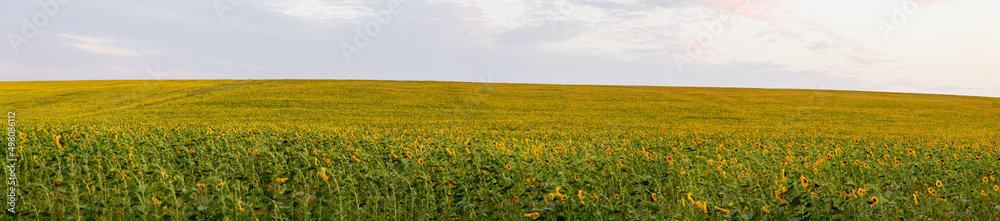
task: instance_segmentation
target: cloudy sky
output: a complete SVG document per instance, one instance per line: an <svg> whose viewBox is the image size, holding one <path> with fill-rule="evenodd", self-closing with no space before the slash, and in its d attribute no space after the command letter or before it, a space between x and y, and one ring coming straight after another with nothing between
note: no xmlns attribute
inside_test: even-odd
<svg viewBox="0 0 1000 221"><path fill-rule="evenodd" d="M587 0L175 0L130 1L120 0L1 0L0 5L0 30L7 39L0 46L0 80L167 79L362 79L589 84L831 89L956 94L1000 97L1000 5L1000 1L984 0Z"/></svg>

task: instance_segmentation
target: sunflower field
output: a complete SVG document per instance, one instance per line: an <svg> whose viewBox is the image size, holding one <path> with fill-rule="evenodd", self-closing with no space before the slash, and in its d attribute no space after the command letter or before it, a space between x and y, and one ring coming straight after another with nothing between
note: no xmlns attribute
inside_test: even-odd
<svg viewBox="0 0 1000 221"><path fill-rule="evenodd" d="M16 115L16 142L3 174L16 174L16 184L7 183L4 193L15 189L16 200L4 207L6 220L66 219L87 220L704 220L872 220L1000 220L1000 144L1000 98L846 91L622 86L589 86L388 81L271 80L200 80L196 81L109 81L1 82L0 107Z"/></svg>

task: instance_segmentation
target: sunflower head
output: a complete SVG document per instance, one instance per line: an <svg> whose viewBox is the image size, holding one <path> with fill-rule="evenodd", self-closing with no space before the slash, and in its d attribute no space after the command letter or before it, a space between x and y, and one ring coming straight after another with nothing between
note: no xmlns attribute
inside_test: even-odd
<svg viewBox="0 0 1000 221"><path fill-rule="evenodd" d="M537 212L532 212L534 213L526 213L522 216L526 218L538 219L541 215L541 214Z"/></svg>

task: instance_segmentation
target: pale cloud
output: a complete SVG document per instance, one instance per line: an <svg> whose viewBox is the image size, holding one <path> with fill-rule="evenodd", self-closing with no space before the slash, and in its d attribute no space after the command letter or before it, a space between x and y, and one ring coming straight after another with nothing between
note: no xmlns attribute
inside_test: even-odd
<svg viewBox="0 0 1000 221"><path fill-rule="evenodd" d="M309 22L313 22L334 25L352 22L375 15L377 9L366 6L364 1L338 1L334 2L318 0L272 0L268 1L259 1L260 6L288 16L303 20Z"/></svg>
<svg viewBox="0 0 1000 221"><path fill-rule="evenodd" d="M565 41L547 44L541 47L550 51L575 54L585 54L611 57L623 60L634 60L644 55L630 52L634 50L648 49L651 46L624 41L615 41L605 37L596 35L592 33L582 35L579 35Z"/></svg>
<svg viewBox="0 0 1000 221"><path fill-rule="evenodd" d="M59 36L73 40L70 44L79 49L87 51L91 53L118 56L123 56L132 57L143 56L150 53L157 53L150 51L140 51L118 47L119 41L114 38L105 38L82 36L66 34L65 34Z"/></svg>
<svg viewBox="0 0 1000 221"><path fill-rule="evenodd" d="M534 5L529 0L511 0L507 1L485 0L455 0L454 3L459 5L472 12L478 13L482 19L481 24L486 25L497 32L500 33L512 30L523 26L530 23L535 19L532 14Z"/></svg>

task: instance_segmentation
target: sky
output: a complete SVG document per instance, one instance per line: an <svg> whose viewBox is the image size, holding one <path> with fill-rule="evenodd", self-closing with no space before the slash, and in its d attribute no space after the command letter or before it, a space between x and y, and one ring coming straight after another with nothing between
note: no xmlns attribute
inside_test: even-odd
<svg viewBox="0 0 1000 221"><path fill-rule="evenodd" d="M0 44L0 81L140 79L361 79L573 84L826 89L949 94L1000 97L1000 5L1000 1L990 0L589 0L168 0L138 1L112 0L0 0L0 36L7 36Z"/></svg>

